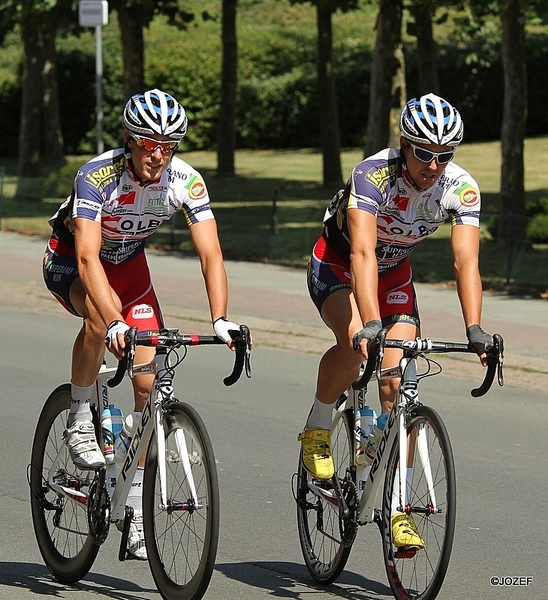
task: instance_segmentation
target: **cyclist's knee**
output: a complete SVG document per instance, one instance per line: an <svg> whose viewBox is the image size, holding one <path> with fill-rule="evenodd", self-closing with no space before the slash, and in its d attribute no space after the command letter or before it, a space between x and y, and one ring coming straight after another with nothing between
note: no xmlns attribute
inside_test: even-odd
<svg viewBox="0 0 548 600"><path fill-rule="evenodd" d="M379 392L380 396L381 404L392 404L398 391L400 384L400 378L391 378L389 379L381 379L379 382Z"/></svg>

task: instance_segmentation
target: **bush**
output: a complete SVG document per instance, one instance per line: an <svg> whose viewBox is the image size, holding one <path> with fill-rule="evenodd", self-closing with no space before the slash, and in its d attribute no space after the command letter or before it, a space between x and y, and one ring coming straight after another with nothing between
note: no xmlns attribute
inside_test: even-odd
<svg viewBox="0 0 548 600"><path fill-rule="evenodd" d="M548 213L546 214L538 214L533 217L530 222L527 228L527 236L531 241L533 243L548 243Z"/></svg>

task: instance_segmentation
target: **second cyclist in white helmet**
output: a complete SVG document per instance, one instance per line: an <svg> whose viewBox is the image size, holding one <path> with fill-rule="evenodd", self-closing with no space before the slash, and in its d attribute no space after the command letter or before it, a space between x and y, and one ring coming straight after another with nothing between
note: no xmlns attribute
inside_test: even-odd
<svg viewBox="0 0 548 600"><path fill-rule="evenodd" d="M459 112L447 101L433 93L410 100L402 110L400 122L401 135L399 147L385 149L365 159L354 167L345 187L336 194L326 211L323 232L313 248L308 270L308 286L311 297L324 321L334 334L335 343L322 357L318 371L315 395L305 428L300 435L304 466L316 479L330 479L334 470L330 446L330 432L334 403L359 375L360 364L368 357L368 343L384 326L392 338L413 339L420 334L420 318L409 256L415 247L448 220L451 224L451 244L457 289L467 336L477 351L482 364L486 365L485 346L492 338L481 330L482 287L478 264L479 242L480 192L477 184L470 174L453 162L456 149L463 139L463 124ZM393 523L397 546L422 546L413 523L399 515ZM378 382L381 413L390 412L400 379L387 379ZM398 364L400 352L388 349L385 354L383 369L387 372Z"/></svg>

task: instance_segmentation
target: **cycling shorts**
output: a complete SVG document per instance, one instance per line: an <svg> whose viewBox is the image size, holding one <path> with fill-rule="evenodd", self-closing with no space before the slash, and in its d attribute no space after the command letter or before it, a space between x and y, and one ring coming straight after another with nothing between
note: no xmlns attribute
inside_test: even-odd
<svg viewBox="0 0 548 600"><path fill-rule="evenodd" d="M389 270L379 274L378 287L379 305L383 327L399 322L407 322L419 328L420 324L416 294L412 279L411 266L407 258ZM344 259L328 245L326 238L322 235L314 246L308 266L307 280L309 293L321 316L323 303L333 293L341 289L352 289L350 269L349 262Z"/></svg>
<svg viewBox="0 0 548 600"><path fill-rule="evenodd" d="M126 323L130 326L135 326L140 330L159 330L164 326L163 319L155 292L153 288L149 268L143 251L133 259L117 264L101 261L109 283L120 299L122 304L121 313ZM72 314L80 316L70 301L70 289L78 275L74 250L55 238L50 238L44 255L43 270L44 281L47 287L64 308Z"/></svg>

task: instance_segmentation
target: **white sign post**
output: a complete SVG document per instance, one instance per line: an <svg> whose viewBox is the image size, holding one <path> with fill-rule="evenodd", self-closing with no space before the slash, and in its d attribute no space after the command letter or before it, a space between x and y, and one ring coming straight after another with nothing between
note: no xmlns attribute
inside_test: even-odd
<svg viewBox="0 0 548 600"><path fill-rule="evenodd" d="M96 117L97 153L100 154L104 151L103 134L102 84L103 67L102 56L102 27L108 24L108 4L107 0L80 0L79 5L79 25L82 27L95 27L96 53Z"/></svg>

